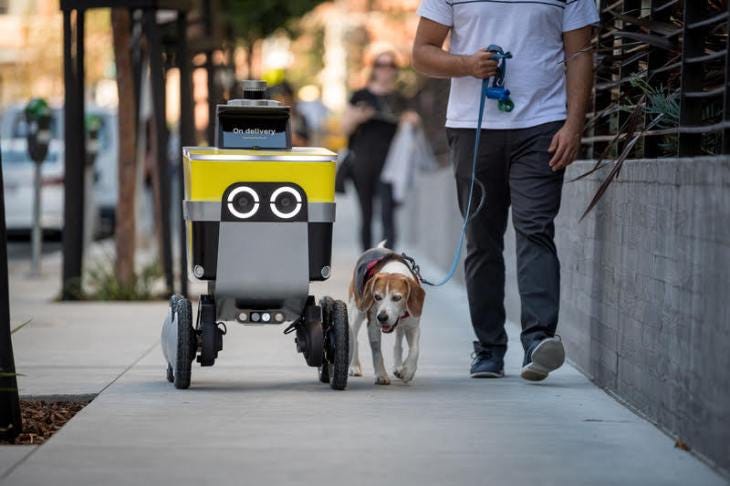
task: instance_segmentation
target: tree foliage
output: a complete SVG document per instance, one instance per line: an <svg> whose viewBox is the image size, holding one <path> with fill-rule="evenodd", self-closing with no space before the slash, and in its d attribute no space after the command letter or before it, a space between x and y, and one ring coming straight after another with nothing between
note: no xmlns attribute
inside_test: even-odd
<svg viewBox="0 0 730 486"><path fill-rule="evenodd" d="M291 21L299 18L324 1L325 0L223 0L222 4L225 14L231 25L235 37L242 40L250 46L258 40L265 38L282 28L291 30Z"/></svg>

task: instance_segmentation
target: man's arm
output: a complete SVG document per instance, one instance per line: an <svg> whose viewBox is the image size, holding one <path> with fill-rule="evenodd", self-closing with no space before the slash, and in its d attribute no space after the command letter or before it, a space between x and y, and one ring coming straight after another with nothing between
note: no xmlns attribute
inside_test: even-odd
<svg viewBox="0 0 730 486"><path fill-rule="evenodd" d="M568 112L566 122L559 132L554 136L549 151L553 156L549 164L553 171L561 170L573 162L578 155L582 134L584 128L587 105L590 98L594 79L593 70L593 59L590 51L586 52L586 48L590 45L593 31L591 25L586 27L564 33L565 54L567 61L567 98Z"/></svg>
<svg viewBox="0 0 730 486"><path fill-rule="evenodd" d="M454 55L443 50L443 45L450 29L449 27L425 18L421 17L414 42L412 53L413 67L419 72L430 77L443 78L473 76L480 79L487 78L496 75L497 62L490 59L491 53L481 50L469 56Z"/></svg>

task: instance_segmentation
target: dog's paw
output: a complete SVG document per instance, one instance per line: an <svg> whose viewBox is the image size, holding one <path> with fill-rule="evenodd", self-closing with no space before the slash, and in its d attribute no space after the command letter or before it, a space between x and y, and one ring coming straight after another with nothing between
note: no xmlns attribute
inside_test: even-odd
<svg viewBox="0 0 730 486"><path fill-rule="evenodd" d="M354 377L358 377L362 376L362 371L360 366L351 366L349 370L349 375Z"/></svg>
<svg viewBox="0 0 730 486"><path fill-rule="evenodd" d="M378 385L388 385L391 383L390 379L386 376L378 376L377 378L376 376L375 384Z"/></svg>
<svg viewBox="0 0 730 486"><path fill-rule="evenodd" d="M405 365L398 368L394 371L394 375L400 379L405 383L412 381L414 377L416 369Z"/></svg>

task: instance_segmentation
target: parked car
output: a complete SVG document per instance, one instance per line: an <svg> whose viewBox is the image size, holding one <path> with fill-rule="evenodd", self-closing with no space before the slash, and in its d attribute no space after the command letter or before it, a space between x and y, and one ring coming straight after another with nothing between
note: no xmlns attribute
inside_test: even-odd
<svg viewBox="0 0 730 486"><path fill-rule="evenodd" d="M29 232L33 224L32 218L34 191L33 182L35 164L29 157L24 140L16 139L2 142L0 146L2 153L2 162L4 189L6 225L9 232ZM59 232L63 229L63 153L62 144L54 139L50 144L48 154L41 167L42 186L41 197L41 223L44 230Z"/></svg>
<svg viewBox="0 0 730 486"><path fill-rule="evenodd" d="M27 131L24 113L24 105L19 104L8 107L3 114L0 124L0 138L3 150L3 168L5 172L6 202L6 215L9 230L22 231L29 229L25 224L32 219L32 204L26 208L24 201L25 190L29 190L32 198L32 162L27 155L25 138ZM114 228L118 189L118 141L117 116L115 111L108 109L91 106L86 109L88 114L97 115L102 123L99 134L99 150L94 167L94 200L98 216L94 234L110 235ZM48 229L63 228L63 110L56 107L52 111L51 133L53 150L49 150L49 159L44 164L43 173L44 181L48 172L48 181L43 185L42 221L51 224ZM10 191L19 200L11 201ZM60 214L60 222L54 222L57 214ZM8 181L12 178L12 188ZM7 172L14 172L9 177Z"/></svg>

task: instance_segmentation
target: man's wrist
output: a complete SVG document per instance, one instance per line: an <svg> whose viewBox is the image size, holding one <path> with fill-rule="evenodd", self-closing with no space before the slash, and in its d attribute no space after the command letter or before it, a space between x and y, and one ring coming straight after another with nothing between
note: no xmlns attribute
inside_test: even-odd
<svg viewBox="0 0 730 486"><path fill-rule="evenodd" d="M465 77L470 74L469 61L469 57L462 55L455 55L456 61L456 67L455 72L453 77Z"/></svg>
<svg viewBox="0 0 730 486"><path fill-rule="evenodd" d="M575 132L582 133L585 125L584 119L579 119L576 117L568 117L564 125L564 128L568 129Z"/></svg>

